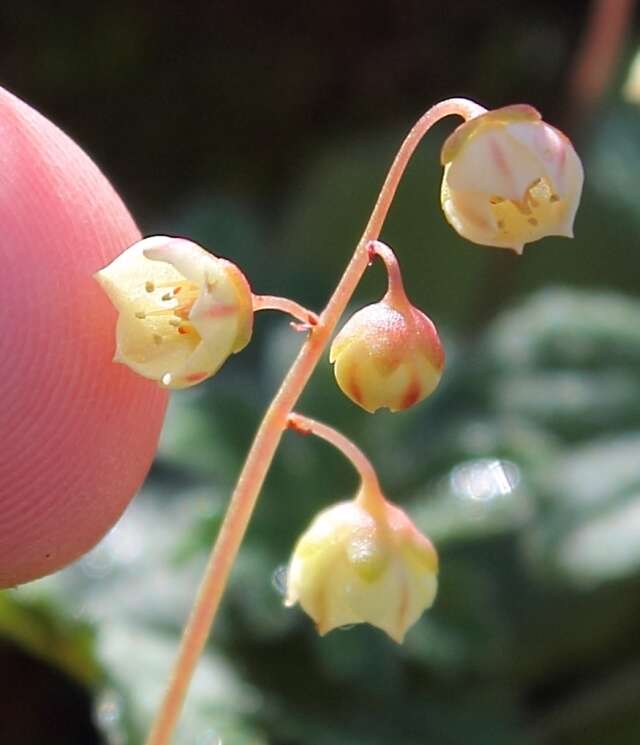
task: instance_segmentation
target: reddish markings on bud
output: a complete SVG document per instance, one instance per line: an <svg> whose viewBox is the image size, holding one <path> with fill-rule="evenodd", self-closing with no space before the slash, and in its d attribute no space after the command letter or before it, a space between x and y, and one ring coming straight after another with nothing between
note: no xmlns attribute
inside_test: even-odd
<svg viewBox="0 0 640 745"><path fill-rule="evenodd" d="M350 377L348 385L350 396L355 401L362 406L364 401L361 389L358 382L357 373L357 368L354 368Z"/></svg>
<svg viewBox="0 0 640 745"><path fill-rule="evenodd" d="M396 411L407 409L433 392L439 381L444 363L444 352L435 326L427 316L411 304L404 291L399 267L391 249L378 242L371 242L368 246L369 255L383 257L389 273L389 289L381 301L365 307L352 316L333 341L329 358L334 365L334 373L339 386L348 397L363 408L372 413L383 407Z"/></svg>
<svg viewBox="0 0 640 745"><path fill-rule="evenodd" d="M402 403L402 409L406 409L410 407L419 401L421 393L422 388L419 380L414 379L410 385L407 389L405 396Z"/></svg>

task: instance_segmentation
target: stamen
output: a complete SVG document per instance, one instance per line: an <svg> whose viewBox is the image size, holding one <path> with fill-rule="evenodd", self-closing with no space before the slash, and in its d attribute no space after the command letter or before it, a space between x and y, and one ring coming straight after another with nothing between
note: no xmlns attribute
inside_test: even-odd
<svg viewBox="0 0 640 745"><path fill-rule="evenodd" d="M190 333L190 329L187 327L183 326L179 326L177 329L179 334L184 335L186 335Z"/></svg>
<svg viewBox="0 0 640 745"><path fill-rule="evenodd" d="M560 201L560 197L557 194L553 193L549 198L549 202L554 203Z"/></svg>
<svg viewBox="0 0 640 745"><path fill-rule="evenodd" d="M162 301L169 301L173 299L175 293L173 292L166 292L161 298Z"/></svg>
<svg viewBox="0 0 640 745"><path fill-rule="evenodd" d="M512 201L517 210L523 215L527 215L531 214L531 209L527 202L527 196L525 196L524 200L520 202Z"/></svg>
<svg viewBox="0 0 640 745"><path fill-rule="evenodd" d="M528 223L533 226L534 226L538 225L538 221L537 219L532 217L528 219Z"/></svg>
<svg viewBox="0 0 640 745"><path fill-rule="evenodd" d="M155 288L155 284L151 281L146 281L145 284L145 288L146 292L150 293L154 292Z"/></svg>
<svg viewBox="0 0 640 745"><path fill-rule="evenodd" d="M173 308L161 308L156 310L144 312L144 316L141 316L136 312L137 317L157 317L168 316L173 315Z"/></svg>
<svg viewBox="0 0 640 745"><path fill-rule="evenodd" d="M192 306L192 304L188 305L177 306L173 311L176 316L184 320L187 320Z"/></svg>
<svg viewBox="0 0 640 745"><path fill-rule="evenodd" d="M155 333L154 335L153 333L153 339L156 345L160 345L162 342L162 336L159 334Z"/></svg>
<svg viewBox="0 0 640 745"><path fill-rule="evenodd" d="M505 201L504 198L503 198L499 196L495 195L489 198L489 200L492 205L495 205L503 203Z"/></svg>
<svg viewBox="0 0 640 745"><path fill-rule="evenodd" d="M182 325L182 321L178 319L173 318L168 321L168 323L173 327L177 328Z"/></svg>
<svg viewBox="0 0 640 745"><path fill-rule="evenodd" d="M137 311L139 312L135 312L135 317L142 320L146 318L146 313L142 311Z"/></svg>

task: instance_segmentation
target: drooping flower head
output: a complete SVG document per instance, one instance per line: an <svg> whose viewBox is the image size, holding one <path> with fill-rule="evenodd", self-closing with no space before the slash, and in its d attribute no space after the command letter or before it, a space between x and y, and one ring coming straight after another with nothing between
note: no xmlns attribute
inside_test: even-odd
<svg viewBox="0 0 640 745"><path fill-rule="evenodd" d="M336 504L319 513L297 543L288 570L286 605L291 606L298 602L315 623L321 635L341 626L366 622L383 630L396 642L401 643L406 632L433 603L437 589L438 557L430 541L420 533L405 512L379 495L367 495L362 490L355 499Z"/></svg>
<svg viewBox="0 0 640 745"><path fill-rule="evenodd" d="M583 170L580 160L568 138L554 127L542 121L539 112L527 105L513 105L485 113L460 125L444 143L441 158L444 169L441 196L443 210L448 221L460 235L478 244L512 249L521 254L525 244L550 235L573 237L573 223L580 199L583 182Z"/></svg>
<svg viewBox="0 0 640 745"><path fill-rule="evenodd" d="M253 321L252 294L246 278L232 262L214 256L191 241L163 236L154 236L135 243L109 265L96 274L96 278L119 312L116 334L116 350L114 361L124 363L136 372L169 388L184 388L198 383L214 374L229 356L245 347L251 337Z"/></svg>

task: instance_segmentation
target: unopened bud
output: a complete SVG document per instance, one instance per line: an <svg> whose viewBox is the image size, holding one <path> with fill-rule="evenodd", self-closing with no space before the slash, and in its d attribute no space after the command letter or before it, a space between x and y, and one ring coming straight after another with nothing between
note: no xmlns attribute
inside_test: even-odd
<svg viewBox="0 0 640 745"><path fill-rule="evenodd" d="M246 278L233 263L212 255L191 241L156 235L138 242L129 248L110 264L96 274L96 278L118 311L115 361L123 363L142 376L152 379L169 388L184 388L198 383L214 374L231 354L242 349L250 341L253 321L252 294Z"/></svg>
<svg viewBox="0 0 640 745"><path fill-rule="evenodd" d="M330 360L334 365L334 373L339 386L350 399L370 413L384 406L394 412L406 409L430 395L438 385L444 365L444 352L435 326L427 316L409 303L404 295L404 301L399 303L388 293L382 301L365 307L352 316L333 341L330 352Z"/></svg>

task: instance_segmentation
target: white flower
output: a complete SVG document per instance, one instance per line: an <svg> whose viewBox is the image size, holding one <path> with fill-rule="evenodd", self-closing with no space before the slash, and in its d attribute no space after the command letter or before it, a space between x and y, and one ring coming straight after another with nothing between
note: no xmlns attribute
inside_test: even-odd
<svg viewBox="0 0 640 745"><path fill-rule="evenodd" d="M543 121L536 110L527 105L514 105L488 112L466 122L456 129L444 144L441 159L445 167L442 185L441 199L446 218L459 234L475 243L512 249L521 254L525 244L550 235L573 237L573 223L580 199L583 182L583 170L580 160L568 138L558 130Z"/></svg>
<svg viewBox="0 0 640 745"><path fill-rule="evenodd" d="M137 242L95 276L119 313L116 331L116 349L114 361L124 363L137 373L170 388L181 388L193 385L214 374L231 354L242 349L250 341L253 319L252 294L244 275L233 263L212 255L191 241L163 236L154 236Z"/></svg>

